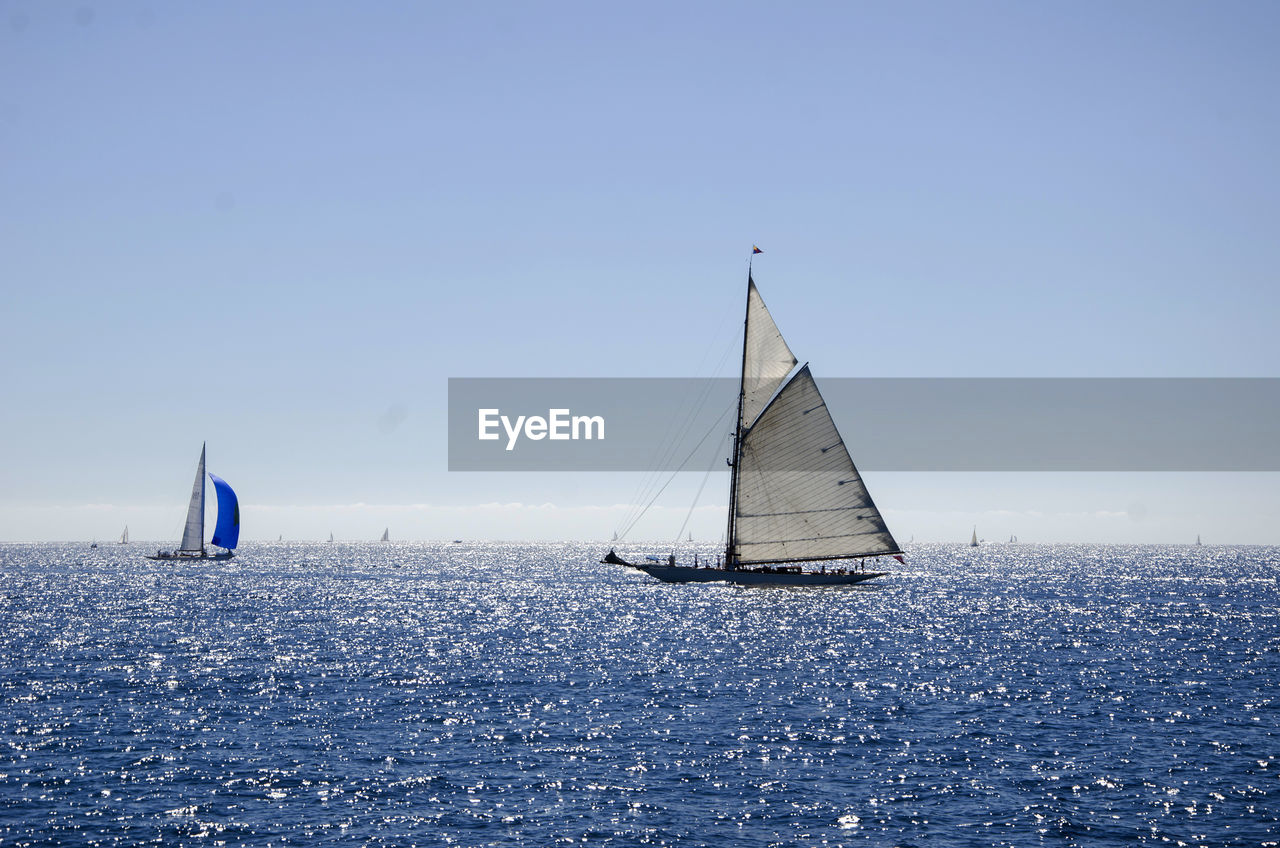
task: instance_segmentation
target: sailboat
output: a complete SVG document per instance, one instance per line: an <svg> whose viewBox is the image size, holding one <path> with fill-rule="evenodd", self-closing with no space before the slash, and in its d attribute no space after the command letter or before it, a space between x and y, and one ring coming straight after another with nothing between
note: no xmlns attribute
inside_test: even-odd
<svg viewBox="0 0 1280 848"><path fill-rule="evenodd" d="M1202 546L1200 535L1198 533L1196 541L1196 546Z"/></svg>
<svg viewBox="0 0 1280 848"><path fill-rule="evenodd" d="M119 544L129 544L129 537L128 528L126 524L119 541Z"/></svg>
<svg viewBox="0 0 1280 848"><path fill-rule="evenodd" d="M725 553L714 565L678 565L674 552L661 561L649 556L642 563L630 564L611 549L602 562L633 566L666 583L725 581L742 585L836 585L858 583L887 573L865 570L859 563L867 557L892 556L903 562L901 549L875 505L840 436L807 364L799 366L768 310L748 270L742 368L730 467L731 475Z"/></svg>
<svg viewBox="0 0 1280 848"><path fill-rule="evenodd" d="M387 527L381 537L380 542L390 542L389 535L389 527Z"/></svg>
<svg viewBox="0 0 1280 848"><path fill-rule="evenodd" d="M229 559L234 556L233 549L238 545L239 525L238 500L234 492L226 482L212 473L208 475L213 482L217 496L218 508L217 521L211 540L213 546L222 547L224 551L209 553L204 544L204 524L206 447L202 445L201 455L198 464L181 545L176 551L159 551L148 559L159 560Z"/></svg>
<svg viewBox="0 0 1280 848"><path fill-rule="evenodd" d="M329 535L328 542L330 544L334 543L334 538L332 533L331 531Z"/></svg>
<svg viewBox="0 0 1280 848"><path fill-rule="evenodd" d="M976 535L976 527L975 525L969 546L972 547L978 547L979 543L978 539Z"/></svg>

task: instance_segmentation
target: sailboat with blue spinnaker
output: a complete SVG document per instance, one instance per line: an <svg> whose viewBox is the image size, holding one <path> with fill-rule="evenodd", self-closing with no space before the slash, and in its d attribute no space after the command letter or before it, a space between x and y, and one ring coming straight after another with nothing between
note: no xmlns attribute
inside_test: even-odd
<svg viewBox="0 0 1280 848"><path fill-rule="evenodd" d="M238 542L239 530L238 500L236 494L226 482L212 473L207 474L214 484L218 505L217 520L210 544L223 550L210 552L204 544L204 509L206 493L205 477L206 473L206 448L203 444L199 461L180 548L173 551L158 550L156 554L146 556L152 560L199 560L208 559L223 560L232 558Z"/></svg>

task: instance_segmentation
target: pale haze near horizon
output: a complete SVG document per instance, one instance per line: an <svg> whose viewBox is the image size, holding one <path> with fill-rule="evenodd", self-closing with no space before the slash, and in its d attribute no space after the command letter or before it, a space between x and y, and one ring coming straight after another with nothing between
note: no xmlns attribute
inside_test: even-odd
<svg viewBox="0 0 1280 848"><path fill-rule="evenodd" d="M1280 208L1278 8L1270 4L927 4L434 6L415 4L181 5L0 3L0 302L5 402L0 410L0 540L113 539L127 523L134 539L176 540L201 443L209 441L209 467L240 492L245 539L285 538L436 538L609 538L637 491L638 475L453 473L446 471L445 408L448 377L712 376L740 326L746 252L760 243L754 275L787 340L818 376L1275 377ZM879 474L867 478L899 541L1008 537L1033 541L1278 543L1276 474ZM705 475L683 474L633 537L673 539ZM695 538L715 541L723 531L726 474L714 472L689 523Z"/></svg>

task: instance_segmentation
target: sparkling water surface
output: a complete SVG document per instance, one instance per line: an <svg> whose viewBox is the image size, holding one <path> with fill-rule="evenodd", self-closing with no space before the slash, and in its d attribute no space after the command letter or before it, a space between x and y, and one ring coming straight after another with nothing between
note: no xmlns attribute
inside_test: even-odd
<svg viewBox="0 0 1280 848"><path fill-rule="evenodd" d="M144 560L147 545L0 544L0 845L833 845L1280 845L1280 549L1255 547L917 546L893 576L856 587L790 589L663 585L634 570L597 564L602 546L580 544L249 544L230 562L184 565Z"/></svg>

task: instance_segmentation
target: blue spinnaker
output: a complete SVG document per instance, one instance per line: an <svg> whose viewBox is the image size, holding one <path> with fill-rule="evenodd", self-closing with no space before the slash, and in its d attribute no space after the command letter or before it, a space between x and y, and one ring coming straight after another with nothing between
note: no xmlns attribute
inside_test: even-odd
<svg viewBox="0 0 1280 848"><path fill-rule="evenodd" d="M238 545L239 523L238 499L231 487L222 479L210 473L209 476L213 482L217 496L218 506L217 523L211 541L213 545L233 550Z"/></svg>

